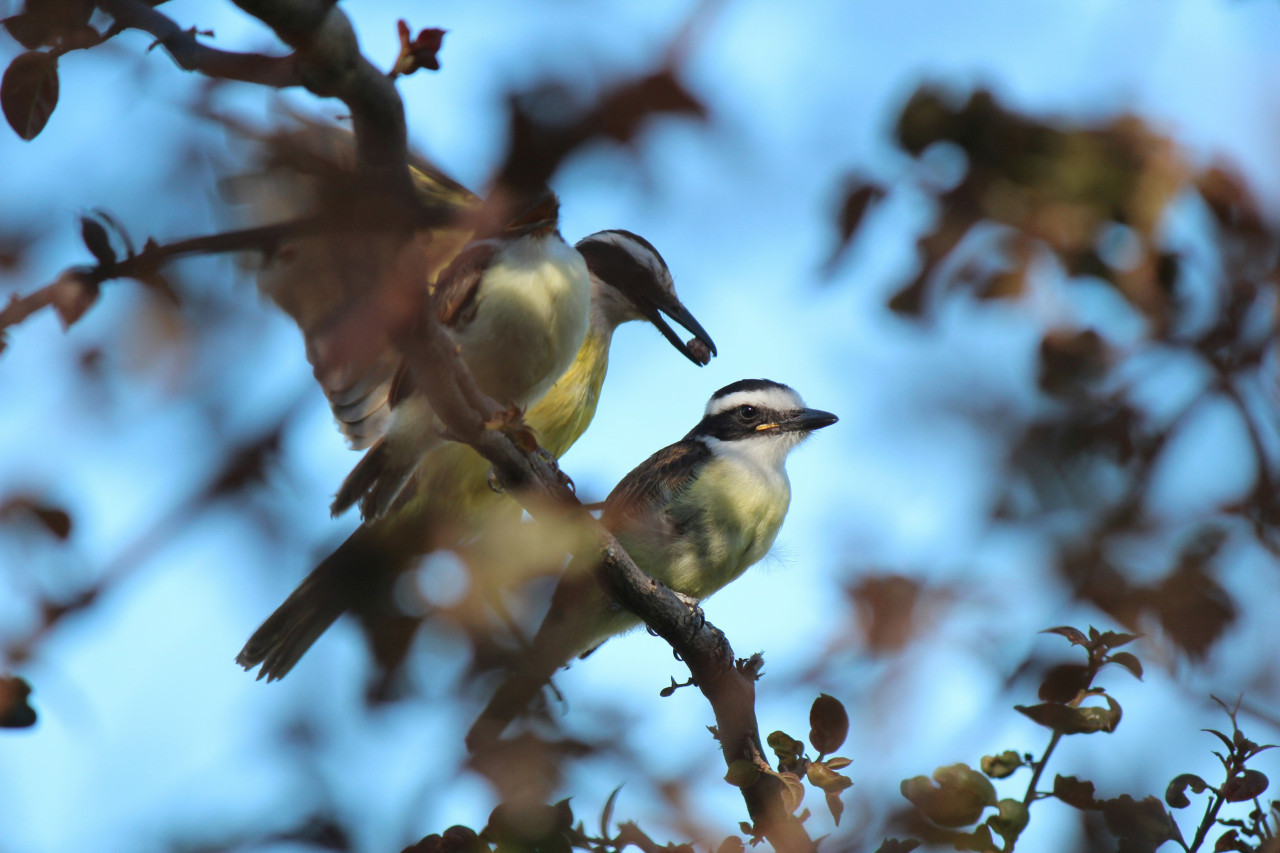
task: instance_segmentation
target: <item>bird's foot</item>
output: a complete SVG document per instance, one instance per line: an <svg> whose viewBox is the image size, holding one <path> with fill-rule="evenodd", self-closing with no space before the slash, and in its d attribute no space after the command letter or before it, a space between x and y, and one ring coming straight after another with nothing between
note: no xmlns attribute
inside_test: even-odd
<svg viewBox="0 0 1280 853"><path fill-rule="evenodd" d="M499 477L497 470L491 466L486 475L486 481L488 486L494 493L501 494L505 493L506 489Z"/></svg>
<svg viewBox="0 0 1280 853"><path fill-rule="evenodd" d="M706 623L705 613L700 606L699 600L691 596L672 590L679 599L689 610L694 619L694 627L690 633L690 639L700 631Z"/></svg>
<svg viewBox="0 0 1280 853"><path fill-rule="evenodd" d="M516 404L511 404L506 409L498 411L487 420L483 426L487 429L502 431L526 452L533 452L539 448L537 437L537 431L523 420L523 412Z"/></svg>

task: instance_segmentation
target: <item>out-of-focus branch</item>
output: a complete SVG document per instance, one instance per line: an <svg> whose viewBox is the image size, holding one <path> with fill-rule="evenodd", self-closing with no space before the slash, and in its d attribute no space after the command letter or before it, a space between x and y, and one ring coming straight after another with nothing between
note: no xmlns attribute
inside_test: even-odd
<svg viewBox="0 0 1280 853"><path fill-rule="evenodd" d="M213 76L277 87L301 85L318 96L340 98L351 112L362 180L368 180L380 213L393 219L397 212L423 213L413 199L403 105L393 82L362 55L349 21L332 0L234 0L240 8L266 23L294 53L280 58L230 53L206 47L168 18L139 0L99 0L98 5L121 25L150 32L182 68ZM493 465L504 483L535 517L571 508L585 525L594 523L556 466L524 447L514 435L491 427L505 409L478 389L455 344L427 309L425 289L406 287L405 319L388 331L451 436L472 446ZM754 685L760 658L737 664L723 633L693 615L674 593L643 573L606 530L597 526L603 553L597 576L618 601L641 617L681 655L713 709L726 763L746 759L764 765L754 706ZM655 110L703 115L702 108L666 70L614 93L579 123L550 130L517 115L512 155L498 182L513 189L546 180L569 151L595 135L630 140L643 116ZM95 296L97 283L110 277L146 277L175 256L252 249L271 251L281 239L323 226L319 223L291 223L187 240L165 246L151 245L121 261L99 256L99 266L75 272ZM784 804L781 781L763 773L757 783L742 790L756 830L781 851L811 851L815 846ZM19 319L53 300L34 293L5 310ZM411 218L401 224L408 230L416 224Z"/></svg>
<svg viewBox="0 0 1280 853"><path fill-rule="evenodd" d="M727 766L744 759L768 771L754 708L754 686L764 660L758 655L737 661L725 634L693 612L676 594L640 570L613 538L609 536L596 577L609 594L630 611L640 616L657 634L667 641L688 667L694 680L711 706L716 719L716 731ZM774 775L763 772L755 783L741 790L757 833L764 835L777 851L812 851L817 847L785 804L783 783Z"/></svg>
<svg viewBox="0 0 1280 853"><path fill-rule="evenodd" d="M192 31L184 30L168 17L140 0L98 0L97 5L112 16L118 26L141 30L154 36L157 44L165 49L179 66L185 70L198 72L211 77L254 83L274 88L284 88L303 85L292 56L276 57L257 54L228 52L201 44Z"/></svg>
<svg viewBox="0 0 1280 853"><path fill-rule="evenodd" d="M71 326L96 299L98 286L108 280L127 278L153 283L164 265L180 257L254 251L270 254L285 240L329 233L350 233L354 230L374 231L404 228L405 217L380 216L373 212L368 215L322 215L262 226L199 236L162 245L149 241L143 249L120 260L102 259L97 265L72 268L63 272L55 281L24 296L14 295L0 312L0 333L50 305L59 311L65 325ZM411 212L410 222L420 227L440 227L454 223L457 214L453 207L439 204L417 204Z"/></svg>
<svg viewBox="0 0 1280 853"><path fill-rule="evenodd" d="M404 109L394 82L362 55L350 21L333 0L234 0L241 9L265 22L280 39L294 49L294 61L304 86L316 95L341 99L350 111L357 142L357 154L361 168L377 179L380 185L408 202L412 197L412 186L408 170L409 157Z"/></svg>
<svg viewBox="0 0 1280 853"><path fill-rule="evenodd" d="M237 5L269 26L293 51L289 56L277 57L222 51L199 44L193 33L180 28L174 21L140 0L98 0L98 6L113 16L118 26L140 29L153 35L180 67L212 77L255 83L277 88L301 85L318 96L340 98L350 111L356 136L359 161L366 177L407 204L412 197L408 165L408 147L403 105L392 81L362 55L350 21L332 0L238 0Z"/></svg>

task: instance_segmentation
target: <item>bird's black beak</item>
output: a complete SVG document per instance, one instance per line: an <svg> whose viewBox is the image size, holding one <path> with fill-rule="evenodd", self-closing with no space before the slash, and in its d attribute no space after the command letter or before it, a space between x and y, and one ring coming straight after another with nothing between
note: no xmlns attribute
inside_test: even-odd
<svg viewBox="0 0 1280 853"><path fill-rule="evenodd" d="M673 297L667 298L663 295L646 295L642 298L633 298L642 314L654 325L673 346L698 366L706 365L717 352L715 345L708 334L684 305ZM686 344L666 321L663 313L695 336Z"/></svg>
<svg viewBox="0 0 1280 853"><path fill-rule="evenodd" d="M807 408L794 411L788 415L781 425L789 431L808 432L823 428L835 424L838 420L837 416L829 412Z"/></svg>

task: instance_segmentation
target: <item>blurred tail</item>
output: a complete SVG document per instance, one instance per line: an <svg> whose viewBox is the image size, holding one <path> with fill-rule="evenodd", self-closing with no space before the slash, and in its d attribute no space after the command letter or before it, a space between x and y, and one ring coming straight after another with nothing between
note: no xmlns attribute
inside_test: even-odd
<svg viewBox="0 0 1280 853"><path fill-rule="evenodd" d="M375 591L378 576L386 570L384 549L377 548L366 527L361 527L314 569L254 633L236 657L236 662L247 670L262 665L257 678L273 681L284 677L322 634L347 610L358 606Z"/></svg>

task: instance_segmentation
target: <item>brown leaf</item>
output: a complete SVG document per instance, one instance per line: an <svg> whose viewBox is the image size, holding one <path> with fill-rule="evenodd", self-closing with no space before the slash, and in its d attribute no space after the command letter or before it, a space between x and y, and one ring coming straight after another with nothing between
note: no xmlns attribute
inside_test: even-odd
<svg viewBox="0 0 1280 853"><path fill-rule="evenodd" d="M82 241L99 264L104 266L114 264L116 260L116 255L105 226L98 220L85 216L80 219Z"/></svg>
<svg viewBox="0 0 1280 853"><path fill-rule="evenodd" d="M1166 788L1165 797L1166 803L1174 808L1184 808L1191 803L1185 792L1188 787L1195 793L1203 793L1208 787L1204 780L1196 774L1180 774L1172 780Z"/></svg>
<svg viewBox="0 0 1280 853"><path fill-rule="evenodd" d="M0 728L29 728L37 722L37 714L27 700L32 692L30 685L23 679L19 677L0 676Z"/></svg>
<svg viewBox="0 0 1280 853"><path fill-rule="evenodd" d="M16 496L4 502L0 507L0 518L25 514L34 519L49 532L59 539L65 540L69 537L73 523L68 512L62 508L45 503L33 498L24 496Z"/></svg>
<svg viewBox="0 0 1280 853"><path fill-rule="evenodd" d="M870 652L877 654L886 654L900 650L910 641L916 630L917 615L921 608L922 588L917 580L899 574L879 574L862 577L857 584L848 590L858 611L858 623Z"/></svg>
<svg viewBox="0 0 1280 853"><path fill-rule="evenodd" d="M836 826L839 826L840 820L844 810L844 805L837 792L828 792L825 797L827 805Z"/></svg>
<svg viewBox="0 0 1280 853"><path fill-rule="evenodd" d="M1089 668L1081 664L1060 664L1051 669L1039 687L1038 698L1045 702L1066 703L1076 698L1080 691L1088 687L1091 678Z"/></svg>
<svg viewBox="0 0 1280 853"><path fill-rule="evenodd" d="M823 265L824 273L830 275L851 244L866 214L872 206L886 195L885 189L880 185L866 181L855 175L845 179L845 186L839 212L837 216L837 243Z"/></svg>
<svg viewBox="0 0 1280 853"><path fill-rule="evenodd" d="M1057 775L1055 779L1052 792L1053 796L1073 807L1083 810L1092 810L1100 807L1094 796L1095 789L1092 782L1085 780L1080 780L1074 776L1065 776Z"/></svg>
<svg viewBox="0 0 1280 853"><path fill-rule="evenodd" d="M1119 652L1109 656L1108 663L1113 663L1122 666L1131 672L1136 678L1141 679L1143 675L1143 668L1138 658L1133 654L1126 652Z"/></svg>
<svg viewBox="0 0 1280 853"><path fill-rule="evenodd" d="M1227 802L1242 802L1250 800L1262 794L1267 788L1269 784L1268 777L1261 772L1253 769L1245 769L1225 782L1221 789L1221 795Z"/></svg>
<svg viewBox="0 0 1280 853"><path fill-rule="evenodd" d="M419 31L416 37L410 39L410 28L406 21L402 19L397 22L397 26L400 43L400 53L395 64L395 73L406 75L423 68L435 71L441 68L438 56L446 30L435 28L427 28Z"/></svg>
<svg viewBox="0 0 1280 853"><path fill-rule="evenodd" d="M1067 626L1060 626L1042 630L1041 633L1046 633L1057 634L1066 638L1074 645L1079 645L1083 646L1087 645L1087 639L1084 633L1073 627Z"/></svg>
<svg viewBox="0 0 1280 853"><path fill-rule="evenodd" d="M43 130L57 104L59 95L59 84L57 70L57 57L50 52L30 51L15 57L0 80L0 104L6 119L19 137L25 140L31 140Z"/></svg>
<svg viewBox="0 0 1280 853"><path fill-rule="evenodd" d="M67 271L52 285L52 304L60 319L64 328L68 328L78 321L97 300L99 293L99 286L98 282L86 276L82 270L72 269Z"/></svg>
<svg viewBox="0 0 1280 853"><path fill-rule="evenodd" d="M1156 587L1152 593L1154 607L1167 634L1193 659L1202 659L1213 644L1236 618L1236 606L1227 591L1199 565L1182 566Z"/></svg>
<svg viewBox="0 0 1280 853"><path fill-rule="evenodd" d="M823 756L838 750L848 735L849 719L843 704L835 698L823 693L813 703L810 710L810 742Z"/></svg>
<svg viewBox="0 0 1280 853"><path fill-rule="evenodd" d="M60 39L64 41L72 39L77 32L86 29L94 8L93 0L34 0L25 4L24 12L4 19L3 24L8 31L25 49L32 50L45 46L54 46Z"/></svg>
<svg viewBox="0 0 1280 853"><path fill-rule="evenodd" d="M1128 795L1102 802L1102 808L1108 830L1116 837L1128 843L1123 849L1134 851L1153 851L1167 840L1179 840L1181 836L1176 824L1157 797L1149 796L1139 802Z"/></svg>

